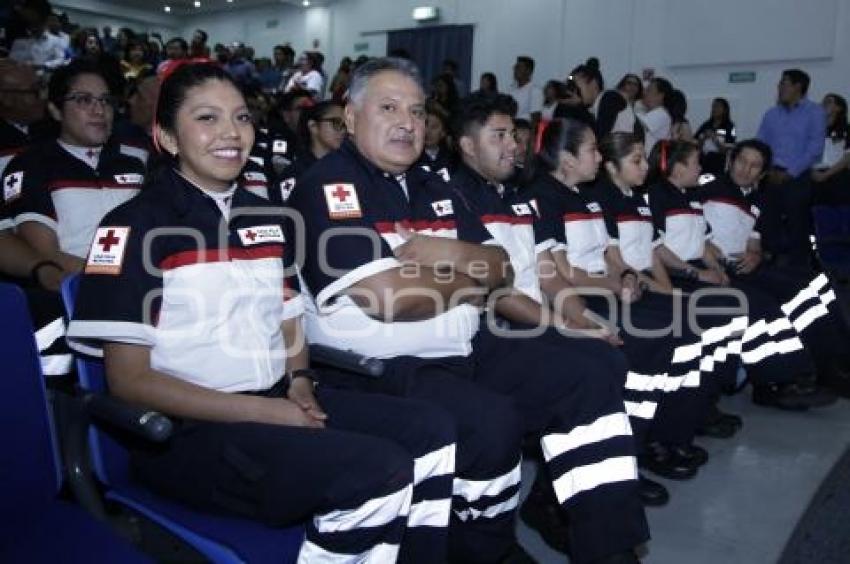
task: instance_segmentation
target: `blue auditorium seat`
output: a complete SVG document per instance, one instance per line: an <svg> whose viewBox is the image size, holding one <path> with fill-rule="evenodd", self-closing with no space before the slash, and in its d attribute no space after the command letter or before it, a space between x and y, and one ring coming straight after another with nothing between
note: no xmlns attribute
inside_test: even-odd
<svg viewBox="0 0 850 564"><path fill-rule="evenodd" d="M813 206L812 211L813 221L816 240L817 253L823 267L828 271L843 275L850 274L850 206Z"/></svg>
<svg viewBox="0 0 850 564"><path fill-rule="evenodd" d="M58 452L31 322L23 293L15 285L0 283L0 356L3 362L0 371L0 432L3 438L0 453L0 509L2 513L0 529L0 563L140 563L153 561L115 533L110 527L96 520L76 504L57 498L62 481Z"/></svg>

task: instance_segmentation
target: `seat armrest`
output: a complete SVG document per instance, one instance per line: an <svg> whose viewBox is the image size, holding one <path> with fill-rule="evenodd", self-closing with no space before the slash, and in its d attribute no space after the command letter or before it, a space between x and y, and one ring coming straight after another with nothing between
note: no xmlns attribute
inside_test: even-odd
<svg viewBox="0 0 850 564"><path fill-rule="evenodd" d="M364 356L350 351L338 349L326 345L316 344L311 344L309 351L312 363L318 364L361 375L373 378L379 378L383 375L385 368L384 362L380 359Z"/></svg>
<svg viewBox="0 0 850 564"><path fill-rule="evenodd" d="M152 442L164 442L170 438L173 428L173 423L168 417L158 412L139 406L128 403L113 396L97 393L87 393L82 396L87 413L94 419L108 423L134 435Z"/></svg>

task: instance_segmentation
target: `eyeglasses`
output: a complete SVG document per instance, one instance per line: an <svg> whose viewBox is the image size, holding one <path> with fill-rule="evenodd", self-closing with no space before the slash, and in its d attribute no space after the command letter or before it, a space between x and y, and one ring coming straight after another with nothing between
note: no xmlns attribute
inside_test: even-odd
<svg viewBox="0 0 850 564"><path fill-rule="evenodd" d="M347 130L344 120L341 118L336 117L334 118L323 118L316 120L319 122L324 122L330 124L334 130L339 132Z"/></svg>
<svg viewBox="0 0 850 564"><path fill-rule="evenodd" d="M94 96L92 93L78 92L67 95L63 100L67 102L73 102L79 107L86 110L92 109L96 102L106 108L115 109L118 105L118 101L115 97L108 94L104 94L99 96Z"/></svg>

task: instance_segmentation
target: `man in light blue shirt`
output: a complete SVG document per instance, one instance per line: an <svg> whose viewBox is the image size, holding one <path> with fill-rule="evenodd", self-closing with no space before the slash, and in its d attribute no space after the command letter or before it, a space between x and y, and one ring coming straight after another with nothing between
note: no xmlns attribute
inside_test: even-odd
<svg viewBox="0 0 850 564"><path fill-rule="evenodd" d="M809 267L810 251L809 235L811 231L810 208L811 197L810 168L819 161L823 150L826 127L826 116L821 106L809 100L806 96L810 82L808 74L798 69L789 69L784 71L778 86L778 103L764 114L758 133L758 138L768 144L773 151L774 165L767 176L765 220L766 230L764 243L769 251L782 250L783 218L787 221L787 246L792 264L802 267Z"/></svg>

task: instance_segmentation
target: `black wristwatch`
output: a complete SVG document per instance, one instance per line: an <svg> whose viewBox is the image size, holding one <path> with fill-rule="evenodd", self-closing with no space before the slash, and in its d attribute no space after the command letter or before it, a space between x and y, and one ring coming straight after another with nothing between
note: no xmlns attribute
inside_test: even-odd
<svg viewBox="0 0 850 564"><path fill-rule="evenodd" d="M38 276L39 272L42 268L47 266L51 266L55 268L61 272L63 270L61 266L54 261L50 260L43 260L38 262L31 268L30 273L30 278L36 286L42 286Z"/></svg>
<svg viewBox="0 0 850 564"><path fill-rule="evenodd" d="M284 378L288 387L292 385L293 381L298 378L307 378L312 382L314 387L318 382L318 374L315 370L308 368L302 368L301 369L297 369L285 373Z"/></svg>

